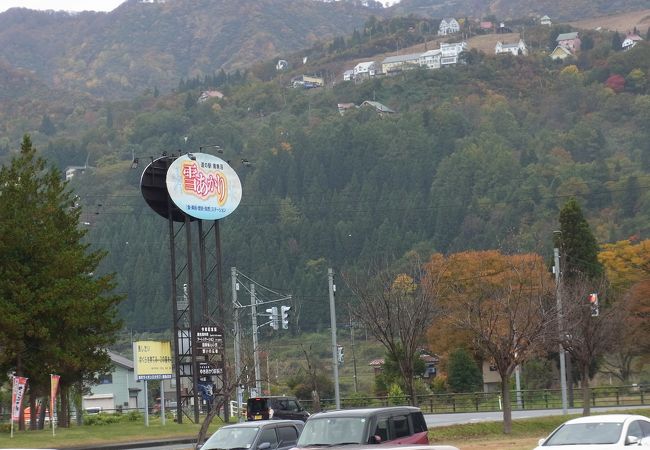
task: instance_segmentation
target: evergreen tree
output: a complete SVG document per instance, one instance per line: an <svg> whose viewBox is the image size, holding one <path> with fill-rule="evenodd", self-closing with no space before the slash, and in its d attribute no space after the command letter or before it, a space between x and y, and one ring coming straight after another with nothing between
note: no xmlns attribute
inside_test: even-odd
<svg viewBox="0 0 650 450"><path fill-rule="evenodd" d="M79 227L80 211L76 204L76 198L69 190L57 168L47 168L44 160L36 155L31 143L30 136L23 137L20 154L0 170L0 232L3 237L0 243L0 299L0 346L3 350L0 356L0 369L5 373L10 370L30 378L30 391L34 396L45 393L49 383L49 373L61 374L61 386L64 396L70 386L82 381L90 381L95 373L108 370L110 362L106 349L112 342L120 326L116 307L121 297L108 294L114 288L113 275L97 275L96 270L105 253L98 251L88 251L88 245L81 242L86 232ZM67 402L63 402L64 408L59 420L61 425L67 424Z"/></svg>
<svg viewBox="0 0 650 450"><path fill-rule="evenodd" d="M450 354L448 365L448 383L452 391L457 393L462 392L475 392L480 389L482 382L482 375L478 366L468 351L463 348L458 348Z"/></svg>
<svg viewBox="0 0 650 450"><path fill-rule="evenodd" d="M572 198L565 204L560 213L559 221L561 234L560 238L561 252L564 264L562 271L564 277L568 279L576 278L579 274L590 278L595 278L603 275L603 268L597 257L599 248L595 238L588 223L584 217L582 210L576 199Z"/></svg>
<svg viewBox="0 0 650 450"><path fill-rule="evenodd" d="M41 124L39 128L39 131L48 136L49 136L53 135L56 131L56 127L55 126L47 114L45 114L42 118Z"/></svg>
<svg viewBox="0 0 650 450"><path fill-rule="evenodd" d="M622 49L622 41L620 36L618 32L616 31L615 31L612 37L612 48L614 51L618 51Z"/></svg>

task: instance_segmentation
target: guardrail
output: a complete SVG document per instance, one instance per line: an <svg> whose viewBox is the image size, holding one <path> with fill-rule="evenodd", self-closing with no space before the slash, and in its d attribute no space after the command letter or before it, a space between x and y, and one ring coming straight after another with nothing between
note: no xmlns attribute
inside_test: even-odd
<svg viewBox="0 0 650 450"><path fill-rule="evenodd" d="M472 393L434 394L417 396L417 403L424 413L444 413L490 411L498 411L502 409L502 401L500 392L476 392ZM650 391L636 386L591 387L591 406L637 406L650 405ZM540 409L558 409L562 407L561 394L560 389L547 389L543 390L533 390L511 391L511 405L513 410ZM396 397L366 397L356 396L352 398L341 398L341 408L395 406L410 404L408 396ZM582 396L580 388L574 388L574 399L570 407L582 408ZM321 409L335 409L334 399L321 399ZM312 400L300 400L301 404L308 410L312 411Z"/></svg>

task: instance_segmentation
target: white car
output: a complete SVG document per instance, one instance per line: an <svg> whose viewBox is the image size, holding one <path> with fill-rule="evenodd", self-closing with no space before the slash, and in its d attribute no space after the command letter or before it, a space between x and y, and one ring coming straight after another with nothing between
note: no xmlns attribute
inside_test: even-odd
<svg viewBox="0 0 650 450"><path fill-rule="evenodd" d="M545 439L540 440L535 450L628 450L632 447L642 446L650 448L650 418L639 415L621 414L613 414L609 415L596 415L569 420L557 428Z"/></svg>

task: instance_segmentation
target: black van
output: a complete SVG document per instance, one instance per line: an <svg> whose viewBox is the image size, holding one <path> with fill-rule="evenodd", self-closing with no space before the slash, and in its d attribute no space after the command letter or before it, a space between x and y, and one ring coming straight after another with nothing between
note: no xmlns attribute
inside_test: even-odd
<svg viewBox="0 0 650 450"><path fill-rule="evenodd" d="M268 396L264 397L252 397L247 400L247 421L273 419L289 419L306 421L310 414L303 408L295 397L283 396Z"/></svg>

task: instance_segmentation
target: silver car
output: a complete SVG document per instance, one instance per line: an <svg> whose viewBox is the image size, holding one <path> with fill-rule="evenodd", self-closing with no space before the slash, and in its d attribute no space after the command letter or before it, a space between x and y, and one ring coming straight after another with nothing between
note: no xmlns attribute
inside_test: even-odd
<svg viewBox="0 0 650 450"><path fill-rule="evenodd" d="M287 450L295 446L305 423L300 420L261 420L260 421L246 422L224 426L219 429L201 446L201 450Z"/></svg>

